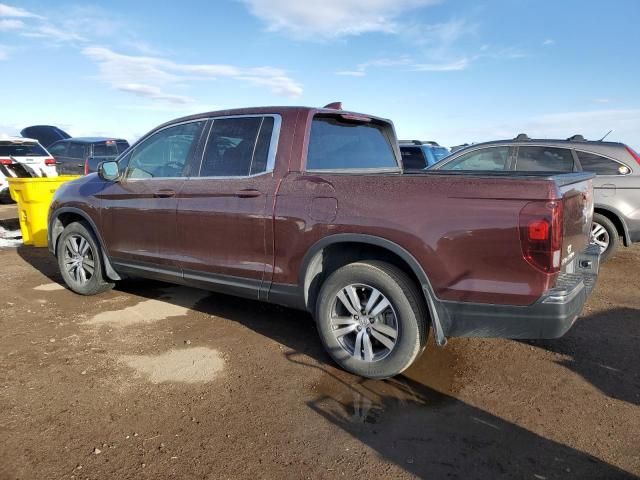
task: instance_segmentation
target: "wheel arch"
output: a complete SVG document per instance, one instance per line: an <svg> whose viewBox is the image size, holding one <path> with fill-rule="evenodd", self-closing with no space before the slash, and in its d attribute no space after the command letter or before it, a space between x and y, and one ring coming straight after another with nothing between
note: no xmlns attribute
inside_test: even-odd
<svg viewBox="0 0 640 480"><path fill-rule="evenodd" d="M337 234L325 237L314 244L308 251L303 260L299 276L299 284L302 288L306 308L311 312L315 311L315 305L322 283L333 271L349 263L362 260L383 260L395 265L405 272L417 285L422 292L424 301L433 327L438 345L446 343L437 306L437 299L427 275L422 267L412 254L396 243L381 237L363 234Z"/></svg>
<svg viewBox="0 0 640 480"><path fill-rule="evenodd" d="M602 215L609 219L614 225L619 235L623 240L624 246L630 246L631 244L630 234L629 233L628 228L620 212L613 208L608 206L598 205L594 205L594 212Z"/></svg>
<svg viewBox="0 0 640 480"><path fill-rule="evenodd" d="M103 240L97 227L94 221L86 212L79 208L73 207L63 207L56 210L51 216L49 223L49 250L55 256L57 252L57 242L65 227L71 223L78 221L86 223L97 239L102 256L105 269L105 273L110 280L121 280L120 276L114 269L106 253Z"/></svg>

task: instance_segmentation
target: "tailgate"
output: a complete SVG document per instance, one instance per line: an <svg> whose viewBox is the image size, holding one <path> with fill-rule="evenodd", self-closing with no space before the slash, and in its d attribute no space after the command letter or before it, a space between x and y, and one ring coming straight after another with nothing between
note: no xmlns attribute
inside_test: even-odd
<svg viewBox="0 0 640 480"><path fill-rule="evenodd" d="M563 238L561 262L562 266L566 265L569 262L578 254L586 249L589 245L594 203L593 194L592 178L585 179L583 175L578 181L573 182L559 183L558 186L562 197L563 209Z"/></svg>

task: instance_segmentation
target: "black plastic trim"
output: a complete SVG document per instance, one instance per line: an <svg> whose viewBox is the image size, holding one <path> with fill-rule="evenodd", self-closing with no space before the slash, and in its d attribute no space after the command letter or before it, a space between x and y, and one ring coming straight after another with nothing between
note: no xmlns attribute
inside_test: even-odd
<svg viewBox="0 0 640 480"><path fill-rule="evenodd" d="M605 211L614 215L615 215L622 225L623 227L623 237L624 245L628 247L635 241L631 237L628 227L623 215L616 209L611 207L600 204L594 205L594 210L598 210Z"/></svg>

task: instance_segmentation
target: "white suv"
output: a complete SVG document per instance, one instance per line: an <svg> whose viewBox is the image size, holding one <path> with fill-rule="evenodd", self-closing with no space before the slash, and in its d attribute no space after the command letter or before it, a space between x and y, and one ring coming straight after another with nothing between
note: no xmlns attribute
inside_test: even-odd
<svg viewBox="0 0 640 480"><path fill-rule="evenodd" d="M48 151L39 144L37 140L19 137L0 137L0 199L9 199L9 187L6 178L8 176L14 177L19 175L17 172L18 168L27 172L30 176L45 177L53 177L57 176L57 171L55 165L55 159L50 155Z"/></svg>

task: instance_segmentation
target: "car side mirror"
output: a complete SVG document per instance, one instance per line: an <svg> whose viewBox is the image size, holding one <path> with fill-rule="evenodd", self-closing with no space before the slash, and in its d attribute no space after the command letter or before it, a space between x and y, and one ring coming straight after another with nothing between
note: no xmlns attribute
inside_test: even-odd
<svg viewBox="0 0 640 480"><path fill-rule="evenodd" d="M118 163L114 161L107 161L101 163L98 167L98 174L101 179L108 181L114 181L118 179L120 173Z"/></svg>

